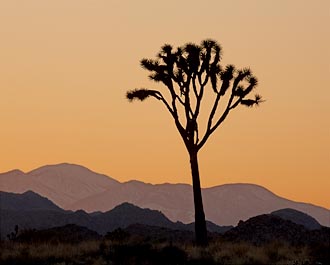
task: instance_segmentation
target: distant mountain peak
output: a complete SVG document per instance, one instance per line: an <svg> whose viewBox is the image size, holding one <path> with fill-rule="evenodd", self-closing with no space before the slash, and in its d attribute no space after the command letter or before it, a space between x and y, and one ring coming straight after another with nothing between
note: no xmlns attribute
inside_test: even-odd
<svg viewBox="0 0 330 265"><path fill-rule="evenodd" d="M139 209L141 208L131 203L127 202L124 202L116 206L111 210L113 210L121 208L122 209L126 208L127 209L131 209L136 208L134 209Z"/></svg>
<svg viewBox="0 0 330 265"><path fill-rule="evenodd" d="M142 208L133 204L128 202L124 202L116 206L111 210L109 210L114 212L119 211L140 211L138 212L146 211L151 212L162 215L163 216L167 219L168 219L164 214L157 210L153 210L148 208Z"/></svg>
<svg viewBox="0 0 330 265"><path fill-rule="evenodd" d="M14 169L3 173L0 173L0 175L2 174L5 175L3 174L16 175L22 175L26 174L22 171L18 169Z"/></svg>
<svg viewBox="0 0 330 265"><path fill-rule="evenodd" d="M142 185L140 184L145 185L154 185L150 183L146 183L138 180L130 180L122 183L125 184L133 184Z"/></svg>
<svg viewBox="0 0 330 265"><path fill-rule="evenodd" d="M39 167L28 172L28 174L35 172L41 171L52 170L62 171L75 170L73 171L79 170L91 172L95 173L97 173L84 166L72 163L63 162L63 163L54 164L50 164Z"/></svg>
<svg viewBox="0 0 330 265"><path fill-rule="evenodd" d="M97 175L98 179L104 178L103 179L111 180L111 181L119 183L118 181L106 175L98 173L86 167L81 165L64 162L64 163L46 165L35 169L27 173L27 175L44 177L49 175L50 174L56 175L58 177L62 176L67 177L92 176L92 174L95 182L95 178Z"/></svg>
<svg viewBox="0 0 330 265"><path fill-rule="evenodd" d="M31 190L29 190L24 192L23 191L22 195L27 195L32 196L30 195L34 196L43 197L41 196L40 195L36 193Z"/></svg>
<svg viewBox="0 0 330 265"><path fill-rule="evenodd" d="M258 184L250 183L245 183L239 182L237 183L227 183L211 187L209 188L215 188L219 187L226 188L237 188L235 189L244 188L255 188L265 190L271 192L271 191L263 186L262 186Z"/></svg>

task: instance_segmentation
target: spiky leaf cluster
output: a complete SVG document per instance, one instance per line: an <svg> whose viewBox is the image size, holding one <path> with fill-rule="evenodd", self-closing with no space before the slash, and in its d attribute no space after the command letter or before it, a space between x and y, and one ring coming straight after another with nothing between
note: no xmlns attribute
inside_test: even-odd
<svg viewBox="0 0 330 265"><path fill-rule="evenodd" d="M140 63L142 67L150 72L149 77L153 81L163 83L167 88L171 96L170 100L166 99L159 91L144 89L136 89L127 93L127 98L131 101L135 99L143 100L149 97L154 97L160 100L164 103L171 114L180 133L186 144L192 140L199 150L210 135L223 121L227 116L230 111L240 105L250 106L258 105L262 102L260 94L251 99L246 97L254 90L258 83L257 79L249 68L238 69L233 65L221 66L222 50L221 46L215 41L210 39L205 39L199 44L189 43L175 49L167 43L163 46L155 59L142 59ZM200 140L198 133L198 126L191 126L191 124L197 124L197 120L200 110L203 96L206 89L214 93L214 103L209 117L205 135ZM185 124L180 121L178 109L179 106L183 107L185 115ZM219 104L224 101L225 109L222 114L218 115ZM228 93L227 101L222 100ZM221 117L217 119L214 117Z"/></svg>
<svg viewBox="0 0 330 265"><path fill-rule="evenodd" d="M141 101L142 101L151 96L156 97L157 97L157 91L146 89L135 89L127 92L126 96L129 101L134 101L132 100L137 99Z"/></svg>

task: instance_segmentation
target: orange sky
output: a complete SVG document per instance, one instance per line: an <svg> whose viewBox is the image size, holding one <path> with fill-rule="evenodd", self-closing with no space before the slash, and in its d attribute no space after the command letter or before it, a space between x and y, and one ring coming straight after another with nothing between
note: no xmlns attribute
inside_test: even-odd
<svg viewBox="0 0 330 265"><path fill-rule="evenodd" d="M122 181L133 179L154 183L173 182L191 183L188 156L170 117L159 102L152 101L130 104L125 99L125 91L140 86L159 88L146 77L148 73L139 67L139 60L144 57L153 58L163 44L183 45L186 41L199 43L204 38L215 38L223 47L223 63L232 63L239 67L250 66L259 80L258 92L268 100L259 108L249 109L242 107L231 114L209 141L200 154L200 170L204 187L227 183L243 182L263 185L279 195L295 200L309 202L329 208L330 166L330 81L330 2L326 0L308 1L242 1L156 1L60 0L54 1L34 0L24 1L2 0L0 7L0 172L18 168L28 171L42 165L66 162L81 164Z"/></svg>

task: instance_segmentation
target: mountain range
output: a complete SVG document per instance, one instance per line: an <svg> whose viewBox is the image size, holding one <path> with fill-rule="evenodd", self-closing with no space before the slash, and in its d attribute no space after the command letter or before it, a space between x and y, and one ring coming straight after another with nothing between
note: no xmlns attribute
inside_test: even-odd
<svg viewBox="0 0 330 265"><path fill-rule="evenodd" d="M62 164L44 166L27 173L17 170L0 174L0 190L6 192L21 193L32 191L47 198L61 208L73 211L82 210L90 213L99 211L106 212L123 203L127 202L140 207L160 211L173 222L190 223L194 221L194 213L191 184L158 184L154 185L134 180L122 183L105 175L94 172L82 166L64 163ZM322 225L330 227L330 211L325 208L306 203L293 201L280 197L263 187L253 184L227 184L208 188L202 189L205 213L208 220L218 225L236 225L241 220L246 220L252 217L286 208L290 208L307 214L313 217Z"/></svg>
<svg viewBox="0 0 330 265"><path fill-rule="evenodd" d="M157 239L180 240L193 240L194 223L186 224L171 221L159 211L147 209L143 209L128 203L124 203L105 213L100 212L88 213L82 210L74 211L63 210L48 199L33 192L29 191L21 194L0 192L0 238L4 240L7 236L10 240L23 240L31 242L35 240L53 241L66 240L78 242L82 240L92 239L100 239L102 235L111 236L118 235L118 228L123 229L129 234ZM312 217L304 213L291 209L282 209L272 213L259 215L251 218L246 221L242 221L235 227L230 226L222 227L207 221L207 227L210 237L217 237L221 235L232 241L249 241L255 244L271 241L274 237L292 243L308 243L323 242L329 233L330 228L323 227Z"/></svg>
<svg viewBox="0 0 330 265"><path fill-rule="evenodd" d="M172 222L162 213L156 210L143 209L129 203L124 203L117 206L111 210L106 212L95 212L89 214L82 210L75 211L63 210L48 199L37 194L31 191L20 194L0 192L0 236L2 240L4 238L13 231L16 224L20 230L33 229L46 229L73 224L84 227L103 235L118 228L125 228L131 225L138 224L165 228L173 230L188 231L193 232L194 228L194 224L184 224L181 222ZM233 227L220 227L208 221L207 226L209 232L223 233Z"/></svg>

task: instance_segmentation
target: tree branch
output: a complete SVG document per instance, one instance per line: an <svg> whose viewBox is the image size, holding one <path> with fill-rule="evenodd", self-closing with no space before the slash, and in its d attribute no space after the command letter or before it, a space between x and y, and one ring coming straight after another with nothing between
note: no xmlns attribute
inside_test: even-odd
<svg viewBox="0 0 330 265"><path fill-rule="evenodd" d="M192 79L193 90L196 98L196 100L199 96L196 85L196 75L194 72Z"/></svg>
<svg viewBox="0 0 330 265"><path fill-rule="evenodd" d="M191 78L189 75L187 78L187 82L186 80L185 85L184 98L185 96L184 104L185 108L186 124L186 131L187 131L189 126L190 120L190 116L192 112L191 108L190 99L189 92L190 94L190 86Z"/></svg>
<svg viewBox="0 0 330 265"><path fill-rule="evenodd" d="M225 110L213 127L212 125L212 121L217 110L219 101L221 97L220 91L219 94L218 92L212 109L209 117L206 131L204 136L201 141L197 146L197 148L198 150L203 147L203 146L206 142L210 136L219 126L225 119L229 113L231 109L235 108L233 107L231 105L233 100L235 96L234 93L234 86L233 86L231 95ZM224 81L222 85L224 85L225 82ZM237 102L234 104L235 105Z"/></svg>
<svg viewBox="0 0 330 265"><path fill-rule="evenodd" d="M193 115L194 119L198 119L197 118L199 114L201 102L204 92L205 83L201 83L200 79L199 81L200 88L200 92L196 99L196 106L195 111ZM208 73L207 76L204 78L208 79Z"/></svg>
<svg viewBox="0 0 330 265"><path fill-rule="evenodd" d="M161 101L162 101L174 119L175 121L176 126L185 143L186 143L186 132L184 128L180 122L178 116L178 114L175 107L175 109L172 109L167 101L163 96L161 93L162 92L157 91L157 96L154 97Z"/></svg>

